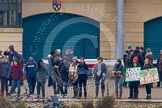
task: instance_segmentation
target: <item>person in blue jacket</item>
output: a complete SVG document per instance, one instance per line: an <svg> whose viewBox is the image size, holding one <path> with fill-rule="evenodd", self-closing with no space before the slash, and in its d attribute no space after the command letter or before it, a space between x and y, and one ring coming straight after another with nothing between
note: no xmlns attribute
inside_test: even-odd
<svg viewBox="0 0 162 108"><path fill-rule="evenodd" d="M36 75L37 63L35 62L33 57L29 57L29 61L27 62L25 67L27 80L29 88L29 95L34 94L35 87L36 83Z"/></svg>

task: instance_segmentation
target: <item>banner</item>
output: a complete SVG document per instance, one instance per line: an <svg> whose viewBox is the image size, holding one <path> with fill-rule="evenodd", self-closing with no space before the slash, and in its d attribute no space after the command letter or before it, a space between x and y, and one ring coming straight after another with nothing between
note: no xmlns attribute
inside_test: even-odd
<svg viewBox="0 0 162 108"><path fill-rule="evenodd" d="M141 70L141 67L135 67L131 68L126 68L126 72L125 81L128 82L135 81L139 81L139 74Z"/></svg>
<svg viewBox="0 0 162 108"><path fill-rule="evenodd" d="M139 77L140 79L140 84L145 84L157 82L159 81L159 78L157 68L151 68L153 69L141 70Z"/></svg>

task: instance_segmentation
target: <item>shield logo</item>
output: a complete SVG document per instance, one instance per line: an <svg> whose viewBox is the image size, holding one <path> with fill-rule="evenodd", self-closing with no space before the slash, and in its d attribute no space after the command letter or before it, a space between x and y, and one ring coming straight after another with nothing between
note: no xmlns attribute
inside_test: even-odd
<svg viewBox="0 0 162 108"><path fill-rule="evenodd" d="M53 8L55 11L59 11L61 8L61 0L52 0L52 4Z"/></svg>

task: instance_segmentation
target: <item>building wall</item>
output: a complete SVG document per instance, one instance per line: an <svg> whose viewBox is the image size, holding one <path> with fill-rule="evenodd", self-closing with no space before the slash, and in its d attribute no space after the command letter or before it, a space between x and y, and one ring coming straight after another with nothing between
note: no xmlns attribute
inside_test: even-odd
<svg viewBox="0 0 162 108"><path fill-rule="evenodd" d="M10 44L14 45L16 51L18 51L21 55L22 51L22 37L23 29L21 28L0 28L0 49L4 51L6 51L8 49L9 45L12 45Z"/></svg>
<svg viewBox="0 0 162 108"><path fill-rule="evenodd" d="M60 11L60 12L71 13L82 15L96 20L100 22L100 55L104 57L105 58L115 58L115 40L116 21L115 23L116 17L116 0L62 0L62 7ZM143 47L144 27L144 22L162 15L162 1L160 0L125 0L125 11L124 15L125 19L124 23L125 25L124 32L125 36L124 41L125 39L125 50L127 46L127 45L131 45L134 47L138 45ZM22 12L23 18L37 14L44 13L54 12L52 5L51 0L23 0ZM0 49L2 47L3 50L5 50L11 42L15 45L16 50L22 51L22 29L0 29L0 36L3 38L0 40L0 44L2 42L0 45Z"/></svg>

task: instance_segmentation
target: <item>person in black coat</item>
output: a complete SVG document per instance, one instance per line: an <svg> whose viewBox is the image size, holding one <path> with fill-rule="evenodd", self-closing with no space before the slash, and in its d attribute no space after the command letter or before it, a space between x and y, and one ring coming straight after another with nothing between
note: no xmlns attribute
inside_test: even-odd
<svg viewBox="0 0 162 108"><path fill-rule="evenodd" d="M70 62L68 62L68 58L66 56L62 58L64 59L63 60L59 65L58 69L62 80L64 84L63 83L61 87L60 90L61 88L61 93L62 97L66 97L67 96L67 92L68 88L67 90L68 78L69 72Z"/></svg>
<svg viewBox="0 0 162 108"><path fill-rule="evenodd" d="M82 86L83 84L84 92L84 98L87 98L87 90L86 89L88 76L87 75L88 71L88 67L85 61L84 62L84 57L81 57L80 60L78 67L79 72L78 70L79 78L78 76L79 80L79 98L83 97L82 96Z"/></svg>
<svg viewBox="0 0 162 108"><path fill-rule="evenodd" d="M133 59L136 59L139 65L142 66L143 66L144 62L144 59L142 55L140 54L139 49L140 48L136 48L133 53L131 57L131 63L133 66Z"/></svg>
<svg viewBox="0 0 162 108"><path fill-rule="evenodd" d="M151 83L147 84L145 84L145 87L147 95L145 99L151 99L152 98L151 95ZM150 69L153 67L150 60L147 58L146 57L145 62L143 68L143 70Z"/></svg>
<svg viewBox="0 0 162 108"><path fill-rule="evenodd" d="M138 81L132 81L134 82L129 82L130 93L128 99L138 99L139 90L138 89L140 82ZM135 61L133 61L133 67L139 67L140 65Z"/></svg>
<svg viewBox="0 0 162 108"><path fill-rule="evenodd" d="M157 61L157 67L160 81L157 83L157 87L160 87L160 82L162 82L162 50L160 50L160 55Z"/></svg>

